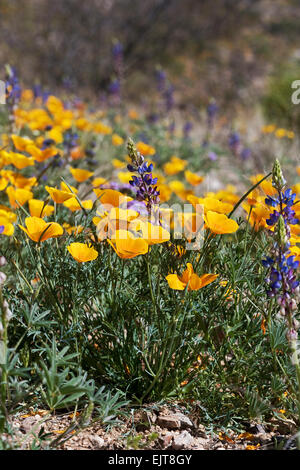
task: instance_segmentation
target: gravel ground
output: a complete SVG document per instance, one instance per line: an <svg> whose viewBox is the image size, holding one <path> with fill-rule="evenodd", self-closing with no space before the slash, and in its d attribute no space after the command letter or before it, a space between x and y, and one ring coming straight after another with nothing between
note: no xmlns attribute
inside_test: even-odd
<svg viewBox="0 0 300 470"><path fill-rule="evenodd" d="M14 432L14 439L20 449L29 449L33 439L33 433L38 434L42 427L49 434L50 442L56 440L55 448L63 450L160 450L265 450L272 449L281 444L288 448L294 448L295 442L292 436L296 431L295 422L286 419L280 420L273 419L270 423L262 425L258 423L247 423L244 430L238 433L233 431L221 432L210 432L200 423L196 413L190 412L180 405L173 406L152 407L129 411L126 415L118 418L119 423L107 430L99 421L89 425L83 429L78 429L76 424L80 418L80 413L59 414L50 416L43 410L14 416L11 422Z"/></svg>

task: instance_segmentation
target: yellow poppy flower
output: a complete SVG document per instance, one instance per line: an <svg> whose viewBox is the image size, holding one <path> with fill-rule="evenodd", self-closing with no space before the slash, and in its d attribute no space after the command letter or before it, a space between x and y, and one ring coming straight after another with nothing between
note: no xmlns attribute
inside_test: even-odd
<svg viewBox="0 0 300 470"><path fill-rule="evenodd" d="M43 150L42 150L35 145L31 145L27 146L26 151L33 157L35 161L41 163L50 158L51 158L59 153L57 149L54 147L50 147Z"/></svg>
<svg viewBox="0 0 300 470"><path fill-rule="evenodd" d="M63 234L63 228L57 223L52 222L46 223L43 219L36 217L26 217L25 222L26 228L20 225L19 226L28 236L32 240L35 242L41 242L45 241L49 239L58 237Z"/></svg>
<svg viewBox="0 0 300 470"><path fill-rule="evenodd" d="M286 136L287 131L285 129L281 128L277 129L275 132L275 136L280 139Z"/></svg>
<svg viewBox="0 0 300 470"><path fill-rule="evenodd" d="M117 230L112 240L107 240L108 242L113 248L119 257L123 259L131 259L137 256L148 253L149 245L145 240L141 238L137 238L130 232L126 230Z"/></svg>
<svg viewBox="0 0 300 470"><path fill-rule="evenodd" d="M17 187L16 188L29 190L35 185L37 180L35 177L27 178L20 174L21 173L8 172L7 171L6 176L13 186Z"/></svg>
<svg viewBox="0 0 300 470"><path fill-rule="evenodd" d="M259 186L266 195L272 196L277 194L277 191L273 186L271 181L267 181L265 180ZM263 177L263 175L258 175L261 176L262 176L261 180ZM254 183L255 185L255 182Z"/></svg>
<svg viewBox="0 0 300 470"><path fill-rule="evenodd" d="M130 229L133 229L142 233L142 238L146 240L150 247L152 245L166 242L170 240L170 233L165 229L161 226L152 224L146 221L142 221L136 218L130 225Z"/></svg>
<svg viewBox="0 0 300 470"><path fill-rule="evenodd" d="M156 152L155 148L145 143L140 141L136 145L137 150L144 156L151 156L155 154Z"/></svg>
<svg viewBox="0 0 300 470"><path fill-rule="evenodd" d="M126 184L128 184L132 179L132 174L129 172L122 172L118 173L118 179L119 179L121 183Z"/></svg>
<svg viewBox="0 0 300 470"><path fill-rule="evenodd" d="M12 208L16 208L20 206L23 206L28 200L33 198L33 194L31 191L24 189L18 189L20 188L15 189L11 186L6 189L6 192L8 196L10 204Z"/></svg>
<svg viewBox="0 0 300 470"><path fill-rule="evenodd" d="M107 205L113 207L118 207L122 204L133 200L131 198L123 195L122 193L115 190L109 189L94 189L96 196L100 199L101 205Z"/></svg>
<svg viewBox="0 0 300 470"><path fill-rule="evenodd" d="M72 192L64 190L60 190L56 188L48 187L50 186L45 186L46 191L49 193L54 202L55 202L58 204L59 204L63 203L69 199L74 197L74 195Z"/></svg>
<svg viewBox="0 0 300 470"><path fill-rule="evenodd" d="M217 213L212 211L208 211L205 216L205 220L207 228L209 228L211 232L215 233L216 234L226 234L233 233L237 231L239 227L237 223L233 220L228 218L226 215Z"/></svg>
<svg viewBox="0 0 300 470"><path fill-rule="evenodd" d="M4 227L4 231L3 229L2 234L8 236L12 236L14 233L14 227L12 223L11 217L9 215L10 213L9 213L4 210L0 210L0 227L2 226ZM11 214L16 215L12 213L11 213Z"/></svg>
<svg viewBox="0 0 300 470"><path fill-rule="evenodd" d="M169 187L173 193L174 192L180 199L185 200L192 194L192 191L188 190L186 190L184 185L181 181L177 180L176 180L169 182Z"/></svg>
<svg viewBox="0 0 300 470"><path fill-rule="evenodd" d="M28 145L33 145L33 141L31 139L18 136L19 135L12 134L11 137L12 140L15 148L19 151L23 152L26 151Z"/></svg>
<svg viewBox="0 0 300 470"><path fill-rule="evenodd" d="M81 243L71 243L67 248L72 257L77 261L81 263L95 260L98 256L98 252L92 247L88 246L87 244Z"/></svg>
<svg viewBox="0 0 300 470"><path fill-rule="evenodd" d="M77 235L83 232L84 228L84 227L80 225L78 226L72 226L69 224L64 222L63 227L67 232L70 235L75 234L73 235Z"/></svg>
<svg viewBox="0 0 300 470"><path fill-rule="evenodd" d="M118 159L113 159L112 162L113 166L118 169L122 169L126 167L126 164L120 160Z"/></svg>
<svg viewBox="0 0 300 470"><path fill-rule="evenodd" d="M67 185L66 183L62 181L61 184L61 190L64 191L71 193L77 194L78 193L78 189L71 185Z"/></svg>
<svg viewBox="0 0 300 470"><path fill-rule="evenodd" d="M78 201L75 197L73 197L63 202L63 205L69 209L73 212L77 211L82 209L82 207L87 210L91 210L93 206L93 202L94 201L90 200L81 201L81 206Z"/></svg>
<svg viewBox="0 0 300 470"><path fill-rule="evenodd" d="M163 167L166 174L170 176L174 175L184 170L187 165L187 162L175 156L172 156L169 163L168 161Z"/></svg>
<svg viewBox="0 0 300 470"><path fill-rule="evenodd" d="M54 140L56 144L61 144L63 141L64 140L62 131L61 130L59 127L53 127L48 133L48 138Z"/></svg>
<svg viewBox="0 0 300 470"><path fill-rule="evenodd" d="M34 158L32 157L27 157L19 153L10 152L8 155L8 162L20 170L26 168L30 166L34 166Z"/></svg>
<svg viewBox="0 0 300 470"><path fill-rule="evenodd" d="M188 290L196 291L206 286L214 281L219 275L213 274L205 274L199 277L194 271L192 264L188 263L186 269L183 273L181 277L176 274L169 274L166 278L170 288L176 290L184 290L188 284Z"/></svg>
<svg viewBox="0 0 300 470"><path fill-rule="evenodd" d="M113 134L112 137L112 143L114 146L118 146L123 145L124 141L124 139L120 136L117 134Z"/></svg>
<svg viewBox="0 0 300 470"><path fill-rule="evenodd" d="M116 207L117 208L112 208L108 214L107 213L103 214L100 210L96 212L99 217L93 217L93 222L97 227L97 235L100 242L108 238L112 238L117 230L128 230L130 222L138 217L138 212L130 209L129 210Z"/></svg>
<svg viewBox="0 0 300 470"><path fill-rule="evenodd" d="M217 199L211 197L201 198L192 195L187 197L187 200L192 204L195 209L199 206L203 206L204 208L204 212L212 211L215 212L222 214L226 214L230 213L233 209L234 206L231 204L222 202Z"/></svg>
<svg viewBox="0 0 300 470"><path fill-rule="evenodd" d="M81 169L70 168L70 172L75 180L80 183L87 181L94 173L87 170Z"/></svg>
<svg viewBox="0 0 300 470"><path fill-rule="evenodd" d="M94 188L99 187L107 182L107 179L106 179L102 177L98 177L94 179L92 183Z"/></svg>
<svg viewBox="0 0 300 470"><path fill-rule="evenodd" d="M10 211L11 210L7 207L8 206L0 205L0 215L5 218L10 222L12 223L16 222L17 218L17 216L14 212Z"/></svg>
<svg viewBox="0 0 300 470"><path fill-rule="evenodd" d="M50 216L54 211L54 207L48 205L43 201L35 199L32 199L28 201L30 216L35 217L41 218Z"/></svg>
<svg viewBox="0 0 300 470"><path fill-rule="evenodd" d="M23 102L30 103L32 102L34 98L34 94L32 90L30 89L26 89L22 91L21 96L21 101Z"/></svg>
<svg viewBox="0 0 300 470"><path fill-rule="evenodd" d="M276 127L277 126L270 124L272 125L269 125L263 126L262 131L262 133L267 134L273 133L275 131Z"/></svg>
<svg viewBox="0 0 300 470"><path fill-rule="evenodd" d="M8 183L9 183L7 179L3 177L1 177L0 180L0 191L1 191L5 190L8 185Z"/></svg>
<svg viewBox="0 0 300 470"><path fill-rule="evenodd" d="M59 111L62 111L64 108L62 101L60 100L56 97L52 95L48 97L46 105L49 110L52 114L54 114Z"/></svg>
<svg viewBox="0 0 300 470"><path fill-rule="evenodd" d="M159 184L158 186L158 190L160 193L160 201L161 203L169 201L170 198L172 194L172 191L170 187L169 189L169 186L165 184Z"/></svg>
<svg viewBox="0 0 300 470"><path fill-rule="evenodd" d="M268 228L266 221L269 217L271 212L269 208L264 205L258 205L257 207L253 207L250 213L251 205L247 206L246 204L243 204L243 208L250 214L249 221L249 223L253 226L254 226L255 231L257 231L261 228Z"/></svg>
<svg viewBox="0 0 300 470"><path fill-rule="evenodd" d="M112 133L112 129L111 127L106 125L101 122L99 122L95 124L94 123L93 128L94 132L105 135L108 135Z"/></svg>
<svg viewBox="0 0 300 470"><path fill-rule="evenodd" d="M77 160L82 158L84 157L84 153L82 148L78 146L75 147L70 150L70 155L73 160Z"/></svg>
<svg viewBox="0 0 300 470"><path fill-rule="evenodd" d="M204 181L204 177L202 177L196 174L191 172L192 171L187 170L186 172L185 170L185 177L188 183L189 182L192 186L196 186L200 184Z"/></svg>

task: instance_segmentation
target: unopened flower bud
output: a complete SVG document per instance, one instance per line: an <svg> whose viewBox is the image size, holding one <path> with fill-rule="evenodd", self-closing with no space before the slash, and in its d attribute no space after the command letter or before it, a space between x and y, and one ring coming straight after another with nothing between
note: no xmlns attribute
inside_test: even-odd
<svg viewBox="0 0 300 470"><path fill-rule="evenodd" d="M295 300L296 299L292 299L290 303L290 309L293 311L297 310L298 308L297 304Z"/></svg>
<svg viewBox="0 0 300 470"><path fill-rule="evenodd" d="M298 320L294 319L293 320L293 326L296 331L299 330L300 324L300 322Z"/></svg>
<svg viewBox="0 0 300 470"><path fill-rule="evenodd" d="M0 256L0 267L2 267L6 265L7 261L5 257L4 256Z"/></svg>
<svg viewBox="0 0 300 470"><path fill-rule="evenodd" d="M282 246L286 243L287 239L287 237L285 223L284 219L282 215L280 215L278 220L277 229L277 235L278 243Z"/></svg>
<svg viewBox="0 0 300 470"><path fill-rule="evenodd" d="M280 163L278 159L276 159L273 166L272 177L272 183L273 187L274 187L280 191L285 186L286 182L286 180L285 180L282 172Z"/></svg>
<svg viewBox="0 0 300 470"><path fill-rule="evenodd" d="M5 275L6 274L0 271L0 286L4 284L7 278L7 276Z"/></svg>
<svg viewBox="0 0 300 470"><path fill-rule="evenodd" d="M3 302L3 305L5 316L6 321L9 322L13 315L11 310L9 309L9 305L7 301L5 299Z"/></svg>
<svg viewBox="0 0 300 470"><path fill-rule="evenodd" d="M299 340L298 339L298 334L296 330L294 329L289 329L286 336L287 336L287 340L290 342Z"/></svg>
<svg viewBox="0 0 300 470"><path fill-rule="evenodd" d="M281 316L285 316L286 312L286 310L284 306L283 305L280 309L280 312Z"/></svg>

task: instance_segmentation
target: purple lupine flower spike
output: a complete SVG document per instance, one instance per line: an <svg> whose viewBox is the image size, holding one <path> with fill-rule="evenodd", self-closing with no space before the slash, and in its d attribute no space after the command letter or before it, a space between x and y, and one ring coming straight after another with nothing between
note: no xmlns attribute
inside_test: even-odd
<svg viewBox="0 0 300 470"><path fill-rule="evenodd" d="M159 201L159 192L157 188L157 178L153 178L152 172L153 170L153 164L149 164L145 161L143 156L138 152L132 140L129 140L127 147L128 149L128 153L131 159L132 163L128 165L128 170L133 173L137 173L137 175L133 175L132 179L129 183L136 191L136 199L141 202L144 201L146 205L149 214L154 207L158 205Z"/></svg>

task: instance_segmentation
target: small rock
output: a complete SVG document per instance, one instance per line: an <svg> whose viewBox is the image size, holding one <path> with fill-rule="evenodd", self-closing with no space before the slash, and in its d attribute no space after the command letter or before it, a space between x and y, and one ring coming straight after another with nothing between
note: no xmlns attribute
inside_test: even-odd
<svg viewBox="0 0 300 470"><path fill-rule="evenodd" d="M252 425L250 427L248 432L252 434L262 434L266 432L264 428L261 424L257 423L252 423Z"/></svg>
<svg viewBox="0 0 300 470"><path fill-rule="evenodd" d="M199 438L195 438L194 442L197 448L201 449L205 449L207 446L209 442L209 439L201 438L201 437Z"/></svg>
<svg viewBox="0 0 300 470"><path fill-rule="evenodd" d="M89 439L93 447L93 448L100 449L104 447L105 446L105 442L104 439L97 435L92 435L88 437L90 438Z"/></svg>
<svg viewBox="0 0 300 470"><path fill-rule="evenodd" d="M186 429L193 428L194 426L193 422L190 419L190 418L182 413L176 413L176 415L180 421L180 428L182 429Z"/></svg>
<svg viewBox="0 0 300 470"><path fill-rule="evenodd" d="M160 427L170 429L170 430L177 429L187 429L192 428L195 426L194 425L190 419L185 415L181 413L174 413L176 414L168 415L160 415L157 420L157 423Z"/></svg>
<svg viewBox="0 0 300 470"><path fill-rule="evenodd" d="M174 429L179 429L180 427L180 421L175 415L172 415L168 416L159 416L157 420L157 424L162 428L166 428L171 430Z"/></svg>
<svg viewBox="0 0 300 470"><path fill-rule="evenodd" d="M186 449L191 447L193 443L193 438L189 432L188 431L184 431L178 435L174 436L172 448L175 450L181 450Z"/></svg>
<svg viewBox="0 0 300 470"><path fill-rule="evenodd" d="M206 438L206 430L204 425L200 424L197 427L197 435L202 436L200 437Z"/></svg>
<svg viewBox="0 0 300 470"><path fill-rule="evenodd" d="M164 449L169 448L171 444L173 439L173 434L171 433L166 433L165 435L161 435L159 439L159 441L161 445L163 448Z"/></svg>

